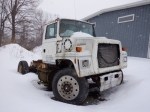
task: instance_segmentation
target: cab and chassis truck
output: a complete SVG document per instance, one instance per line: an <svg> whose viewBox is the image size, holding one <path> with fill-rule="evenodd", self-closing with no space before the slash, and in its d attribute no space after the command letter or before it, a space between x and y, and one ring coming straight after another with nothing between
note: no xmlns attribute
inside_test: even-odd
<svg viewBox="0 0 150 112"><path fill-rule="evenodd" d="M52 90L55 97L57 100L67 103L79 105L85 100L88 95L90 88L98 87L100 92L119 85L123 82L123 74L122 69L127 67L127 53L125 48L122 48L121 42L117 40L112 39L108 39L104 37L95 37L94 24L87 22L78 20L66 19L57 19L45 25L43 34L42 47L42 60L32 61L29 67L27 61L20 61L18 65L18 70L21 74L25 74L29 72L33 72L37 74L39 79L38 84L42 84ZM75 32L79 32L84 33L91 35L91 37L71 37Z"/></svg>

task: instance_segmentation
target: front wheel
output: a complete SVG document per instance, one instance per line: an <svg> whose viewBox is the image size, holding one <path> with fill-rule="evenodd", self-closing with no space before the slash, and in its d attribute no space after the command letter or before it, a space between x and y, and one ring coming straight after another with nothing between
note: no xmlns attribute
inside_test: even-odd
<svg viewBox="0 0 150 112"><path fill-rule="evenodd" d="M70 68L66 68L61 70L55 75L53 80L52 85L53 92L56 98L61 101L67 103L76 104L78 105L82 103L86 98L88 94L89 90L89 86L87 80L84 78L79 78L77 75L75 70Z"/></svg>
<svg viewBox="0 0 150 112"><path fill-rule="evenodd" d="M123 74L123 71L122 70L120 71L122 76L121 75L121 79L120 86L123 82L124 76Z"/></svg>

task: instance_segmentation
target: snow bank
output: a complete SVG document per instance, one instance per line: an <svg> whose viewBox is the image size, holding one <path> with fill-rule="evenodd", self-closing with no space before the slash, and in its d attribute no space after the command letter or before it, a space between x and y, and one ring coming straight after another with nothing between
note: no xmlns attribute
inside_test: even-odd
<svg viewBox="0 0 150 112"><path fill-rule="evenodd" d="M17 68L17 66L20 60L26 60L28 63L29 65L32 60L36 60L41 59L41 56L38 55L34 53L29 51L22 47L17 44L8 44L10 45L6 45L2 47L0 47L0 59L1 59L0 63L0 67L4 67L5 69L5 66L11 68L13 67Z"/></svg>
<svg viewBox="0 0 150 112"><path fill-rule="evenodd" d="M89 34L81 32L76 32L72 34L74 35L71 36L71 38L80 37L94 37Z"/></svg>
<svg viewBox="0 0 150 112"><path fill-rule="evenodd" d="M40 50L40 47L38 47L34 49L34 52L31 52L22 47L17 44L8 44L10 45L6 45L2 47L0 47L0 51L1 55L3 54L7 54L8 56L8 53L10 58L15 58L21 60L26 58L30 58L34 59L37 58L35 59L40 58L42 57L39 57L36 53L38 52L37 48Z"/></svg>
<svg viewBox="0 0 150 112"><path fill-rule="evenodd" d="M38 54L41 58L42 56L42 46L38 46L36 47L31 51L34 52L36 54Z"/></svg>

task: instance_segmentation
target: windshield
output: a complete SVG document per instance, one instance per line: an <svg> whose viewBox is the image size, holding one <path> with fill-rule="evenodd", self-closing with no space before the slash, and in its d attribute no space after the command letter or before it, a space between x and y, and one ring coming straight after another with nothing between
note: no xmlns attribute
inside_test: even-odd
<svg viewBox="0 0 150 112"><path fill-rule="evenodd" d="M60 36L63 37L71 37L72 36L74 32L83 32L89 34L94 37L95 37L95 34L94 29L92 24L89 24L84 22L72 20L61 20L60 25Z"/></svg>

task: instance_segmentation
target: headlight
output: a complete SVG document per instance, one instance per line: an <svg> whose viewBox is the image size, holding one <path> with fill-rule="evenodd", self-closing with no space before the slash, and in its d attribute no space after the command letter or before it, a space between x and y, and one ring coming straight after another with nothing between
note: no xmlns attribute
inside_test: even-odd
<svg viewBox="0 0 150 112"><path fill-rule="evenodd" d="M89 60L81 60L81 68L88 68L90 65Z"/></svg>
<svg viewBox="0 0 150 112"><path fill-rule="evenodd" d="M124 60L122 61L127 62L127 56L122 59Z"/></svg>

